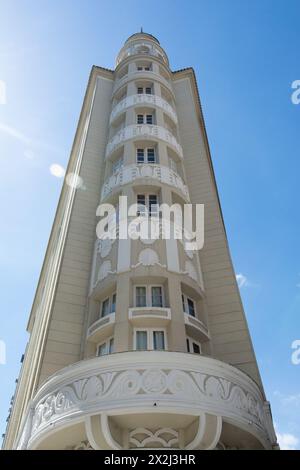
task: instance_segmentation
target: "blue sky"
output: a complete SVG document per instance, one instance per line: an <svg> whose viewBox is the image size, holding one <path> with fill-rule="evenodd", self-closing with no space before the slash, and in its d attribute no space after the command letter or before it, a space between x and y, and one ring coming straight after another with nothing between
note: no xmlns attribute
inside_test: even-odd
<svg viewBox="0 0 300 470"><path fill-rule="evenodd" d="M7 363L0 366L0 433L4 432L6 416L27 338L25 329L63 180L52 176L48 168L54 163L66 166L90 70L93 64L113 68L116 55L126 38L141 28L156 36L166 50L173 70L193 65L196 72L227 232L236 273L240 274L241 292L266 392L271 404L282 447L300 448L300 365L293 365L291 343L300 337L300 327L299 192L299 142L300 106L291 103L292 81L300 79L299 58L299 25L300 5L298 1L268 0L137 1L54 1L0 0L0 84L5 84L6 104L0 104L1 216L0 272L2 289L0 339L6 343Z"/></svg>

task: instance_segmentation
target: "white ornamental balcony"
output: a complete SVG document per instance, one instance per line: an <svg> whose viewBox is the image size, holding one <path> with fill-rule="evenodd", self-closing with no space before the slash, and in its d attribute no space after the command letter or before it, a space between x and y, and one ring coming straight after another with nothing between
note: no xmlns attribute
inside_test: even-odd
<svg viewBox="0 0 300 470"><path fill-rule="evenodd" d="M107 145L105 157L107 158L114 150L125 142L131 139L143 138L146 139L161 140L169 145L172 149L176 151L180 158L183 158L183 153L182 148L173 134L163 127L155 125L143 124L139 125L137 124L124 127L124 128L117 132Z"/></svg>
<svg viewBox="0 0 300 470"><path fill-rule="evenodd" d="M209 331L205 324L202 321L195 317L185 312L184 315L184 320L186 328L187 334L194 337L200 342L209 340L210 338Z"/></svg>
<svg viewBox="0 0 300 470"><path fill-rule="evenodd" d="M149 41L144 41L138 40L135 42L133 42L129 45L126 44L121 50L117 57L116 64L117 65L123 60L128 57L136 55L142 55L146 57L149 56L155 57L164 62L168 65L168 59L165 53L161 47L157 44L153 44Z"/></svg>
<svg viewBox="0 0 300 470"><path fill-rule="evenodd" d="M132 325L136 327L161 327L166 326L170 323L171 319L171 309L166 307L155 307L150 306L146 307L133 307L129 309L128 314L128 318Z"/></svg>
<svg viewBox="0 0 300 470"><path fill-rule="evenodd" d="M150 184L154 181L158 181L159 183L163 183L173 187L181 192L185 199L189 200L189 194L188 189L179 175L168 167L156 164L151 165L149 164L135 164L122 167L118 172L107 179L103 185L101 196L101 200L107 197L114 189L142 178L148 180Z"/></svg>
<svg viewBox="0 0 300 470"><path fill-rule="evenodd" d="M115 313L112 313L100 318L96 321L88 328L87 335L87 340L93 342L99 343L106 338L112 335L115 323Z"/></svg>
<svg viewBox="0 0 300 470"><path fill-rule="evenodd" d="M131 95L125 98L118 103L112 110L110 117L110 124L123 112L130 107L134 106L145 105L153 106L157 107L161 109L172 118L173 121L177 124L178 121L176 113L172 106L165 100L159 96L150 94L134 94L136 95Z"/></svg>
<svg viewBox="0 0 300 470"><path fill-rule="evenodd" d="M139 80L143 80L154 81L158 82L162 85L167 88L174 98L175 98L172 86L170 81L165 78L161 75L151 70L147 71L143 70L144 71L135 71L127 74L122 77L118 80L116 80L113 89L113 95L121 88L125 85L130 81Z"/></svg>
<svg viewBox="0 0 300 470"><path fill-rule="evenodd" d="M60 370L49 378L40 388L30 403L16 445L17 449L53 449L80 448L107 449L149 448L215 449L220 441L239 448L272 449L276 442L269 407L259 388L251 378L236 368L220 361L204 356L178 352L156 351L134 351L113 354L82 361Z"/></svg>

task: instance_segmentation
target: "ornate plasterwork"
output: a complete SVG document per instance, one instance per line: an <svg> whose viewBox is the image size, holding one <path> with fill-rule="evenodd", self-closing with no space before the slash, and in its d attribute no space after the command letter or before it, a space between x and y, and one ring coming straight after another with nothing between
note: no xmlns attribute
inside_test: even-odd
<svg viewBox="0 0 300 470"><path fill-rule="evenodd" d="M80 379L66 382L60 387L42 397L35 405L31 431L31 438L57 420L61 421L63 416L70 416L74 413L82 413L84 409L93 405L96 409L100 410L108 404L113 408L122 402L126 408L131 403L134 408L145 402L147 398L159 400L160 404L175 401L177 405L181 402L186 407L203 406L207 410L211 409L238 421L242 420L253 423L261 432L265 433L265 417L262 400L252 392L221 376L189 370L183 370L170 367L163 369L157 367L117 370L93 374L88 374Z"/></svg>
<svg viewBox="0 0 300 470"><path fill-rule="evenodd" d="M123 128L109 141L107 145L105 154L106 158L120 145L124 142L130 139L134 139L138 137L159 139L165 142L173 148L182 159L183 157L183 153L181 145L178 142L174 135L165 128L161 126L146 124L135 124Z"/></svg>
<svg viewBox="0 0 300 470"><path fill-rule="evenodd" d="M121 113L130 107L134 106L143 105L148 105L157 107L161 108L165 112L173 119L176 124L178 120L176 112L170 104L160 96L147 94L137 94L128 96L115 105L112 110L110 118L110 123Z"/></svg>
<svg viewBox="0 0 300 470"><path fill-rule="evenodd" d="M176 430L169 428L160 428L154 432L148 429L144 428L136 428L129 433L129 444L130 448L142 448L149 447L153 448L157 447L162 448L178 448L179 444L179 434Z"/></svg>
<svg viewBox="0 0 300 470"><path fill-rule="evenodd" d="M185 273L187 273L189 277L190 277L197 282L198 280L198 275L195 267L191 261L186 261L185 264Z"/></svg>
<svg viewBox="0 0 300 470"><path fill-rule="evenodd" d="M111 265L111 261L109 260L105 260L100 266L98 273L98 281L100 281L104 279L110 274L113 274L117 271L112 271Z"/></svg>
<svg viewBox="0 0 300 470"><path fill-rule="evenodd" d="M104 258L110 253L112 246L114 240L108 239L110 238L107 238L103 239L99 239L98 244L98 251L102 259L103 258Z"/></svg>
<svg viewBox="0 0 300 470"><path fill-rule="evenodd" d="M74 446L73 450L94 450L88 441L82 441L79 443L75 446Z"/></svg>
<svg viewBox="0 0 300 470"><path fill-rule="evenodd" d="M169 167L156 164L154 165L134 164L123 166L118 172L107 179L103 185L101 197L103 199L108 195L116 188L134 181L140 178L145 178L151 180L157 181L160 183L166 184L175 188L181 192L187 200L189 197L189 193L187 188L180 176Z"/></svg>

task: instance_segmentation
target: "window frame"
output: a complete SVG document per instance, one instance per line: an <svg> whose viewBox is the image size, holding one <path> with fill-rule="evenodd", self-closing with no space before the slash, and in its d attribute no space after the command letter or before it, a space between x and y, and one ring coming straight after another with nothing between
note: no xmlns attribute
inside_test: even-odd
<svg viewBox="0 0 300 470"><path fill-rule="evenodd" d="M139 164L146 164L153 165L158 163L157 158L157 156L156 147L137 147L136 150L136 163ZM149 161L149 150L153 151L154 159L154 161ZM141 159L141 152L139 156L139 151L142 151L143 151L143 161L139 160L140 157Z"/></svg>
<svg viewBox="0 0 300 470"><path fill-rule="evenodd" d="M148 193L139 194L141 193L137 194L136 195L136 200L137 206L141 205L145 205L143 206L146 207L148 216L150 217L156 214L156 216L159 216L159 211L155 213L150 211L150 198L151 196L155 196L156 198L156 205L159 206L160 204L159 196L158 194ZM137 216L145 216L146 211L140 211L138 208L137 212ZM145 203L146 204L139 203L138 200L139 197L144 197Z"/></svg>
<svg viewBox="0 0 300 470"><path fill-rule="evenodd" d="M189 347L187 346L187 352L193 354L197 354L201 355L202 354L202 350L201 343L200 343L193 338L189 336L186 336L186 344L188 345L189 343ZM200 352L198 353L194 352L193 348L193 344L197 345L199 348Z"/></svg>
<svg viewBox="0 0 300 470"><path fill-rule="evenodd" d="M116 291L113 292L102 300L100 304L100 318L103 318L111 314L115 313L115 310L117 309L112 310L113 302L113 298L115 295L115 306L116 304L117 298ZM102 313L103 305L106 300L108 300L108 312L106 315L102 315Z"/></svg>
<svg viewBox="0 0 300 470"><path fill-rule="evenodd" d="M158 327L151 328L145 327L137 327L139 328L134 328L133 333L133 349L136 351L143 351L145 350L139 350L136 348L137 344L137 334L136 334L138 331L142 331L147 332L147 349L144 351L153 351L151 350L162 351L167 351L168 349L167 336L166 328ZM164 349L154 349L154 334L152 334L156 331L163 332L164 336Z"/></svg>
<svg viewBox="0 0 300 470"><path fill-rule="evenodd" d="M96 357L102 357L113 353L114 351L114 336L110 336L110 337L106 339L107 340L101 342L96 345ZM100 347L102 346L105 345L105 349L106 351L104 354L100 355L98 353ZM111 344L112 341L113 345L112 350L110 350Z"/></svg>
<svg viewBox="0 0 300 470"><path fill-rule="evenodd" d="M164 285L162 284L135 284L134 287L134 291L133 293L134 297L133 301L134 300L133 304L135 308L166 308L165 305L165 298ZM162 298L162 306L160 307L156 307L152 305L152 289L153 287L157 287L161 288ZM146 306L144 307L138 307L137 305L136 298L137 300L136 291L137 287L142 287L146 289Z"/></svg>
<svg viewBox="0 0 300 470"><path fill-rule="evenodd" d="M197 302L191 297L183 293L182 294L182 302L183 312L195 318L197 318ZM192 315L189 311L188 305L188 301L189 299L192 303L193 301L194 311L194 315Z"/></svg>

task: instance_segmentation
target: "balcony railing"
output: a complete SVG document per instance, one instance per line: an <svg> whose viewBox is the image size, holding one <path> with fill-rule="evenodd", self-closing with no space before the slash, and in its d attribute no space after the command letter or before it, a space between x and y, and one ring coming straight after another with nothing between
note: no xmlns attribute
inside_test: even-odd
<svg viewBox="0 0 300 470"><path fill-rule="evenodd" d="M115 313L113 312L99 319L90 326L87 331L87 340L93 342L99 342L108 337L113 333L113 330L115 322Z"/></svg>
<svg viewBox="0 0 300 470"><path fill-rule="evenodd" d="M208 357L177 352L157 351L135 351L107 355L82 361L60 370L49 378L39 389L31 401L16 446L20 449L50 448L63 449L68 445L77 445L76 436L80 436L82 441L88 438L95 449L119 449L126 448L122 436L130 437L133 429L140 429L141 423L146 423L152 434L158 429L173 428L172 434L183 433L186 449L200 449L215 448L220 436L223 422L235 427L235 431L242 430L244 445L256 443L256 448L271 449L276 441L269 408L260 389L250 377L238 369L218 360ZM198 422L198 431L195 427L186 433L187 425ZM110 426L110 417L113 421L114 431L112 438ZM148 419L155 414L155 421Z"/></svg>
<svg viewBox="0 0 300 470"><path fill-rule="evenodd" d="M114 189L123 185L128 184L138 179L143 178L160 182L172 186L177 189L183 194L184 198L189 199L189 194L188 189L179 175L168 167L156 164L135 164L122 167L117 173L109 177L104 183L101 194L101 199L103 199L109 195Z"/></svg>
<svg viewBox="0 0 300 470"><path fill-rule="evenodd" d="M143 124L139 125L133 125L127 126L120 131L116 133L107 145L106 150L106 158L119 146L129 139L144 138L148 139L161 140L165 142L176 151L177 154L183 159L183 153L182 148L173 134L163 127L155 125Z"/></svg>
<svg viewBox="0 0 300 470"><path fill-rule="evenodd" d="M171 309L166 307L154 307L148 306L146 307L133 307L129 309L128 314L128 318L131 323L135 326L139 326L143 327L150 326L166 326L171 320Z"/></svg>
<svg viewBox="0 0 300 470"><path fill-rule="evenodd" d="M207 327L202 321L195 317L185 312L184 313L184 319L188 335L189 334L190 334L200 341L206 341L210 339L210 336L209 331Z"/></svg>
<svg viewBox="0 0 300 470"><path fill-rule="evenodd" d="M177 124L178 121L176 113L172 106L165 100L159 96L150 94L134 94L136 95L131 95L125 98L115 105L112 110L110 117L110 123L112 123L117 116L118 116L128 108L134 106L142 105L155 106L161 109L171 117L173 121Z"/></svg>

